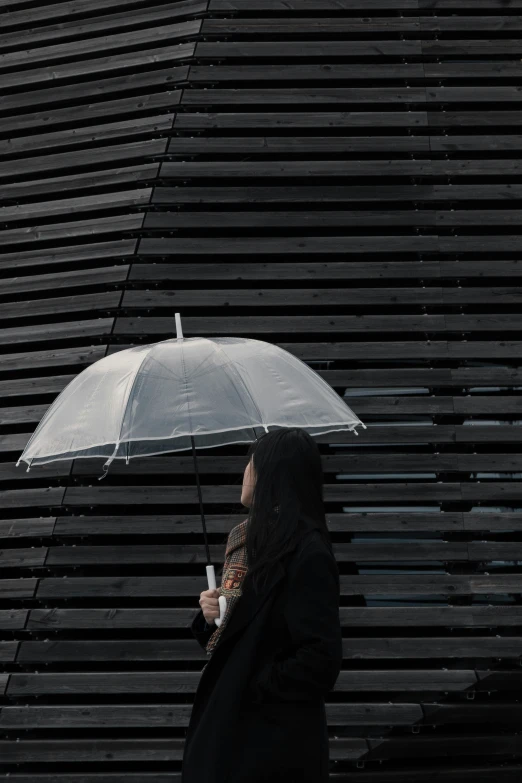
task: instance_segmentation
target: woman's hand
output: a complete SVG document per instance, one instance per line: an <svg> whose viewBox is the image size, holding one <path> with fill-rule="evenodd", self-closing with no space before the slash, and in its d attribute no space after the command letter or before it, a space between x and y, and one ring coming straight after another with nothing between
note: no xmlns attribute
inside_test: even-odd
<svg viewBox="0 0 522 783"><path fill-rule="evenodd" d="M220 616L219 599L220 594L218 589L213 590L208 590L201 592L199 602L205 619L208 624L213 624L216 618Z"/></svg>

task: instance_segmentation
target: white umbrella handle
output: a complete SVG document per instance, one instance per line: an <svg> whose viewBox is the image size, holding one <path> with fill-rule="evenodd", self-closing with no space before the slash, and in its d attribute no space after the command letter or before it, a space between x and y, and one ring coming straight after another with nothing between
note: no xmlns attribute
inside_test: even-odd
<svg viewBox="0 0 522 783"><path fill-rule="evenodd" d="M216 581L215 574L214 565L206 565L207 578L208 582L208 586L210 590L216 590ZM220 616L215 619L215 623L217 627L219 627L224 617L226 609L226 597L220 594L219 599Z"/></svg>

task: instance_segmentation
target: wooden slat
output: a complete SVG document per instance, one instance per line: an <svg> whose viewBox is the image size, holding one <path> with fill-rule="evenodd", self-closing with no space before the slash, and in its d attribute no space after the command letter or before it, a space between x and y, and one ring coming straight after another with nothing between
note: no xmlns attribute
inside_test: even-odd
<svg viewBox="0 0 522 783"><path fill-rule="evenodd" d="M65 318L69 318L74 314L86 314L101 313L107 317L108 312L117 308L121 300L121 291L108 291L91 294L76 294L67 296L51 297L43 299L29 300L24 300L23 306L18 302L3 303L0 312L0 320L14 321L37 317L46 318L62 314ZM18 358L23 361L24 354L20 354ZM28 363L32 357L26 356Z"/></svg>
<svg viewBox="0 0 522 783"><path fill-rule="evenodd" d="M14 674L9 678L8 695L14 697L52 695L75 695L82 696L105 693L109 695L124 694L182 694L195 693L201 674L193 671L175 672L113 672ZM439 692L447 690L457 692L474 687L477 683L478 675L472 670L461 669L447 671L435 670L382 670L370 671L362 669L341 672L334 690L340 693L355 691L371 692L380 690L405 692L432 691ZM514 684L519 680L513 673L507 676Z"/></svg>
<svg viewBox="0 0 522 783"><path fill-rule="evenodd" d="M129 705L99 705L88 707L76 707L67 705L26 708L11 706L5 707L0 714L0 724L4 729L25 728L86 728L95 723L104 727L150 728L159 724L168 727L187 727L191 705L168 705L140 704L133 708ZM349 725L385 725L408 726L422 717L421 705L411 704L395 704L351 703L349 710L338 705L327 705L326 709L328 721L335 722L342 720Z"/></svg>
<svg viewBox="0 0 522 783"><path fill-rule="evenodd" d="M428 596L449 595L502 595L508 592L520 592L522 581L518 574L502 574L493 576L431 575L383 575L379 573L369 575L341 576L341 593L345 595L370 596L377 595L400 596L417 595ZM60 578L42 578L38 586L37 597L42 600L70 598L81 598L164 597L196 597L204 588L204 577L118 577L76 577L65 580Z"/></svg>
<svg viewBox="0 0 522 783"><path fill-rule="evenodd" d="M94 218L86 220L70 221L48 225L26 226L4 231L0 236L0 245L12 245L53 241L54 242L66 239L90 237L96 236L101 238L102 234L112 234L140 229L142 222L142 215L126 215L117 217L103 218Z"/></svg>
<svg viewBox="0 0 522 783"><path fill-rule="evenodd" d="M230 42L197 42L195 56L199 59L211 58L228 59L251 57L286 58L298 57L329 59L327 58L348 57L354 58L392 56L397 57L419 56L423 53L420 42L415 40L390 40L378 39L370 41L349 41L349 51L346 41L328 40L310 42L302 41L266 42L262 41ZM504 47L495 48L496 41L490 41L490 54L510 52L514 45L514 41L508 41ZM464 42L467 54L473 53L473 42ZM454 53L456 46L446 48L445 53ZM425 43L426 54L431 53Z"/></svg>
<svg viewBox="0 0 522 783"><path fill-rule="evenodd" d="M53 532L55 523L55 517L47 519L36 518L18 519L4 519L0 520L0 538L28 538L46 536L51 536Z"/></svg>
<svg viewBox="0 0 522 783"><path fill-rule="evenodd" d="M473 531L480 533L491 531L522 531L522 514L518 512L493 513L479 512L430 512L417 513L410 511L390 513L373 511L365 513L328 513L328 528L334 534L349 532L394 532L403 531L411 534L417 531L456 532ZM157 535L164 536L172 532L173 524L182 536L200 532L200 516L196 514L170 514L164 515L132 515L113 516L99 515L63 516L56 519L55 534L61 538L65 536L85 536L90 533L94 536L128 536L132 539L137 536ZM233 527L245 518L240 514L224 515L210 514L206 516L207 529L211 534L227 535ZM85 460L75 460L73 474L92 472ZM155 473L153 465L150 472Z"/></svg>
<svg viewBox="0 0 522 783"><path fill-rule="evenodd" d="M430 626L458 628L499 628L521 625L522 610L514 607L490 606L464 607L445 606L441 607L400 608L376 607L365 608L341 607L340 616L343 626L363 628L370 627L426 627ZM16 627L25 627L29 630L44 631L60 631L72 629L116 630L121 629L171 628L187 630L193 620L194 609L143 609L124 608L116 609L74 609L54 608L52 609L32 609L25 623L25 612L15 611ZM55 680L57 684L60 678L56 675ZM402 560L394 555L393 560Z"/></svg>

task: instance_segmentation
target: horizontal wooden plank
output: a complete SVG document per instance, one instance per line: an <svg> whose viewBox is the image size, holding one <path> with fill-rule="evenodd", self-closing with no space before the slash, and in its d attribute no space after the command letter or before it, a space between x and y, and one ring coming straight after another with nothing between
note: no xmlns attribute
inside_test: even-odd
<svg viewBox="0 0 522 783"><path fill-rule="evenodd" d="M371 305L392 306L417 304L421 305L452 304L484 304L488 303L503 304L521 303L522 299L522 286L477 288L467 287L444 288L413 286L380 288L374 287L320 288L292 288L290 301L287 289L267 288L257 289L253 286L249 289L198 289L156 290L152 293L145 290L125 290L123 297L123 306L129 308L173 307L181 298L185 307L221 307L246 306L253 307L284 306L287 311L290 305L298 306L351 305L367 306ZM478 355L487 355L487 348L475 346L471 340L467 345ZM319 358L325 358L323 353Z"/></svg>
<svg viewBox="0 0 522 783"><path fill-rule="evenodd" d="M97 361L105 356L106 346L93 346L49 349L27 353L14 353L4 354L2 361L2 371L5 372L26 369L34 369L38 367L46 368L51 367L77 365L88 365Z"/></svg>
<svg viewBox="0 0 522 783"><path fill-rule="evenodd" d="M495 151L499 150L510 151L515 151L520 149L522 145L522 136L514 134L499 133L495 135L479 134L468 136L464 134L454 135L439 135L430 137L430 145L434 151L470 152L481 151Z"/></svg>
<svg viewBox="0 0 522 783"><path fill-rule="evenodd" d="M423 87L412 87L403 90L391 87L334 87L302 88L293 86L293 88L253 88L229 89L225 88L185 89L183 99L183 106L220 106L228 104L235 105L276 104L280 105L297 104L310 104L311 111L316 105L326 104L369 103L374 104L417 103L426 102L426 93ZM208 22L226 22L230 21L215 19ZM337 26L339 20L332 20L332 26ZM516 88L512 87L513 100L516 94ZM280 20L274 19L275 24L279 26ZM234 20L243 23L251 20ZM317 23L322 24L321 20L313 20ZM387 20L393 22L393 18Z"/></svg>
<svg viewBox="0 0 522 783"><path fill-rule="evenodd" d="M366 126L377 127L423 127L428 125L427 111L389 112L370 111L336 112L314 111L315 112L284 112L204 113L202 112L177 114L174 127L176 131L212 129L228 129L257 128L261 130L272 127L280 129L289 128L358 127ZM329 42L328 46L335 50L336 44ZM299 47L307 48L303 44L299 42ZM285 47L293 45L285 43Z"/></svg>
<svg viewBox="0 0 522 783"><path fill-rule="evenodd" d="M21 641L17 661L21 664L37 663L42 664L63 661L72 662L123 661L162 661L205 660L205 651L192 640L175 640L153 639L149 636L146 640L90 641L72 641L54 640L50 642ZM400 637L380 638L364 637L356 638L352 636L343 640L343 657L348 660L395 659L479 658L484 659L496 657L519 658L520 654L519 640L515 637L502 637L494 636L433 637L423 638ZM7 726L2 722L3 710L0 716L0 725Z"/></svg>
<svg viewBox="0 0 522 783"><path fill-rule="evenodd" d="M224 65L220 62L210 65L196 63L190 69L190 83L198 85L203 82L215 83L222 82L256 83L262 80L266 82L291 81L296 83L297 89L310 80L333 83L338 80L347 80L361 82L367 81L370 89L374 80L407 80L424 78L423 65L418 63L389 63L385 64L364 62L358 63L334 62L327 57L325 62L317 63L311 61L299 63L284 63L275 64L267 62L260 64L241 63ZM445 66L452 68L455 72L455 66ZM514 62L514 71L518 63ZM466 66L465 61L459 65Z"/></svg>
<svg viewBox="0 0 522 783"><path fill-rule="evenodd" d="M513 46L516 46L516 39L500 37L492 39L477 38L477 39L464 38L459 40L455 39L446 40L442 39L423 39L422 44L422 51L424 55L458 56L467 55L477 55L481 58L490 57L493 55L508 54L513 51Z"/></svg>
<svg viewBox="0 0 522 783"><path fill-rule="evenodd" d="M387 542L383 544L369 542L361 544L334 544L334 549L338 562L394 562L451 561L522 560L522 546L515 542L467 544L463 542L393 543ZM98 565L115 566L135 564L196 564L205 561L206 553L203 546L171 544L152 545L142 544L115 546L62 546L49 548L45 562L46 567L57 567L83 565ZM46 549L34 550L40 555L41 561L33 554L33 550L6 550L13 553L4 568L10 564L31 565L42 565ZM223 563L224 557L224 546L209 545L213 559Z"/></svg>
<svg viewBox="0 0 522 783"><path fill-rule="evenodd" d="M44 342L48 340L75 339L91 337L108 339L116 322L116 318L98 318L94 319L80 319L73 321L7 328L0 329L0 345L6 346L19 344ZM19 386L15 384L15 395L27 393L24 383ZM38 393L45 393L45 388L49 389L50 378L46 378L43 386L38 388ZM4 388L8 397L10 392L0 381L0 396L1 398Z"/></svg>
<svg viewBox="0 0 522 783"><path fill-rule="evenodd" d="M483 84L485 78L492 78L499 81L505 78L521 75L522 67L521 61L511 60L496 60L482 59L481 61L469 62L465 60L432 62L426 62L424 66L426 78L472 78L477 79L479 86ZM446 0L448 3L447 8L452 8L452 3L457 3L453 7L462 7L462 3L457 0ZM482 8L492 7L489 0L482 0ZM510 0L510 6L517 7L514 3L519 3L519 0ZM426 0L418 0L422 3ZM477 0L477 6L481 1ZM503 0L498 0L501 4ZM428 8L433 6L424 6Z"/></svg>
<svg viewBox="0 0 522 783"><path fill-rule="evenodd" d="M522 25L522 20L521 16L495 15L497 16L485 15L480 16L475 14L472 16L462 16L456 15L442 16L437 18L423 17L419 19L421 31L447 32L449 31L453 32L458 31L466 33L485 32L506 32L521 29Z"/></svg>
<svg viewBox="0 0 522 783"><path fill-rule="evenodd" d="M446 483L413 482L409 484L399 482L392 484L324 484L324 496L326 502L358 502L372 498L376 502L385 502L393 500L409 502L422 500L447 501L461 499L461 486L460 482ZM122 486L105 486L69 487L65 489L64 503L69 506L91 505L96 503L103 505L126 504L149 504L153 505L172 504L189 504L198 502L197 488L193 486ZM219 485L205 485L203 492L204 500L209 503L230 503L239 502L237 486ZM517 482L513 482L507 486L518 492ZM468 488L467 493L472 493L474 489ZM494 483L490 483L492 492ZM483 486L481 491L487 491Z"/></svg>
<svg viewBox="0 0 522 783"><path fill-rule="evenodd" d="M2 279L2 295L17 294L38 291L54 291L79 287L83 289L93 285L104 285L108 286L113 283L123 283L127 278L130 266L125 264L106 267L99 267L83 270L63 271L58 275L54 273Z"/></svg>
<svg viewBox="0 0 522 783"><path fill-rule="evenodd" d="M368 742L372 749L369 755L373 760L404 759L411 757L415 759L463 756L478 757L487 754L499 755L510 754L516 755L519 744L517 737L507 732L500 734L477 731L476 727L472 734L468 728L466 733L459 736L449 734L443 738L437 732L438 740L434 742L435 737L427 735L419 736L419 742L412 742L411 737L385 737L375 740L369 737ZM463 773L461 763L455 764L456 758L452 758L452 768L457 775L453 777L450 769L437 767L436 776L441 780L448 779L458 783L459 778L468 781L472 781L470 768ZM481 775L479 779L494 783L494 779L484 769L481 773L479 766L474 766L475 774ZM384 783L398 783L399 778L394 775L390 778L385 772ZM413 783L414 779L406 771L404 781ZM375 777L373 783L379 779ZM503 780L502 775L498 780Z"/></svg>
<svg viewBox="0 0 522 783"><path fill-rule="evenodd" d="M7 199L19 198L39 194L43 196L52 193L59 194L81 190L86 192L94 188L101 188L118 185L134 183L143 183L146 187L156 177L159 169L159 163L144 163L133 166L124 164L118 168L111 168L96 172L77 172L73 175L69 174L59 177L45 177L33 180L23 180L2 184L2 195ZM138 225L139 215L130 215L124 216L130 220L134 219ZM3 231L2 236L7 232Z"/></svg>
<svg viewBox="0 0 522 783"><path fill-rule="evenodd" d="M54 516L49 518L5 519L0 520L0 538L27 538L47 536L51 536L53 532L56 518Z"/></svg>
<svg viewBox="0 0 522 783"><path fill-rule="evenodd" d="M404 396L386 398L380 397L369 397L357 401L358 409L358 415L376 415L395 414L414 415L420 413L440 415L445 414L496 414L503 416L515 412L522 412L522 397L512 396L494 396L480 395L473 399L469 396L465 397L433 397L427 398L422 396L417 398Z"/></svg>
<svg viewBox="0 0 522 783"><path fill-rule="evenodd" d="M103 234L109 234L113 235L119 232L127 232L140 229L143 217L137 213L128 215L112 216L108 218L97 218L34 226L26 226L4 231L0 234L0 246L46 242L55 242L63 239L70 240L74 238L96 237L101 239Z"/></svg>
<svg viewBox="0 0 522 783"><path fill-rule="evenodd" d="M185 316L183 322L185 335L239 335L314 333L326 332L333 334L348 332L407 332L411 334L417 332L435 332L454 331L460 334L464 331L518 331L522 329L522 317L515 313L488 313L478 314L462 313L456 314L443 314L405 315L399 314L367 315L363 313L357 316L343 315L324 316L320 315L281 316L273 315L268 319L262 316L237 316L229 315L225 318L217 316ZM149 314L141 317L118 317L114 329L114 334L149 336L160 334L169 335L175 332L175 322L172 316L154 316ZM306 272L307 263L301 261L299 265L291 264L296 270L304 267ZM148 265L152 276L156 267L162 265ZM139 265L133 264L130 274L130 278Z"/></svg>
<svg viewBox="0 0 522 783"><path fill-rule="evenodd" d="M474 575L470 576L454 575L424 575L382 574L377 572L367 575L341 576L341 594L346 596L355 595L369 596L382 595L388 596L493 595L521 592L522 577L516 574ZM123 577L73 577L66 579L49 577L40 579L37 594L39 600L83 598L100 598L107 599L133 597L185 597L196 598L206 587L206 578L202 575L198 577L143 576Z"/></svg>
<svg viewBox="0 0 522 783"><path fill-rule="evenodd" d="M112 763L135 761L151 763L182 760L184 740L176 737L168 738L148 737L150 738L112 739L65 739L22 740L18 742L0 740L0 753L4 763L18 764L23 763L68 763L78 764L95 762L104 763L109 757ZM60 780L65 780L71 783L123 783L127 780L138 782L142 780L158 783L178 783L180 774L158 773L134 775L126 772L117 774L67 775L62 774L23 776L26 783L56 783ZM362 741L366 750L366 743Z"/></svg>
<svg viewBox="0 0 522 783"><path fill-rule="evenodd" d="M44 267L44 271L49 271L49 267L61 264L65 265L73 262L99 261L100 264L104 263L104 259L117 258L126 259L133 255L137 245L136 239L121 239L83 245L74 245L50 248L42 250L36 249L11 253L3 253L0 257L0 269L6 271L10 268L33 268Z"/></svg>
<svg viewBox="0 0 522 783"><path fill-rule="evenodd" d="M457 125L460 127L473 126L510 125L521 125L520 115L516 110L496 111L486 109L481 111L461 111L457 110L440 112L436 111L428 111L428 124L434 126L443 126L445 127Z"/></svg>
<svg viewBox="0 0 522 783"><path fill-rule="evenodd" d="M465 637L425 637L421 639L415 638L351 638L343 640L343 654L350 659L415 659L461 658L519 657L519 644L516 638L507 636L502 638L497 635L496 637L483 636Z"/></svg>
<svg viewBox="0 0 522 783"><path fill-rule="evenodd" d="M8 664L14 662L16 658L19 646L19 642L15 641L0 641L0 664ZM3 596L2 592L0 592L0 596L4 597ZM0 584L0 591L1 589L1 582Z"/></svg>
<svg viewBox="0 0 522 783"><path fill-rule="evenodd" d="M0 408L0 425L15 424L26 424L32 422L39 422L49 407L46 403L42 405L18 406ZM4 480L10 476L17 479L19 475L19 470L15 471L12 465L6 469L2 466L0 469L0 477Z"/></svg>
<svg viewBox="0 0 522 783"><path fill-rule="evenodd" d="M7 222L29 220L56 215L65 215L107 208L120 209L148 204L152 192L152 188L138 188L128 191L121 191L93 196L85 196L47 202L43 201L0 208L0 220Z"/></svg>
<svg viewBox="0 0 522 783"><path fill-rule="evenodd" d="M446 277L463 279L468 278L503 277L507 277L512 278L520 275L522 268L516 260L503 260L499 259L498 263L476 259L470 261L464 260L450 261L440 259L440 273L442 277ZM518 217L515 210L513 214L501 212L498 218L499 220L517 223ZM493 218L492 211L488 214L480 213L480 219L487 225ZM471 216L471 211L464 214ZM479 219L478 214L476 219Z"/></svg>
<svg viewBox="0 0 522 783"><path fill-rule="evenodd" d="M454 103L463 104L471 102L475 103L508 102L518 101L520 97L516 86L500 84L480 87L454 87L449 85L441 87L430 86L426 89L419 87L411 87L407 89L388 87L325 87L307 88L299 86L292 88L276 87L252 88L245 85L240 88L221 88L189 89L184 92L183 103L189 106L221 106L227 104L291 104L308 103L313 106L328 103L334 104L341 103L367 104L398 103ZM232 77L231 68L224 66L213 67L212 73L208 75L208 80L214 84L222 79L225 85ZM277 74L268 72L270 77L276 79ZM204 71L204 67L198 68L198 72ZM205 74L199 74L202 81ZM246 75L242 79L246 83ZM241 82L239 75L236 80Z"/></svg>
<svg viewBox="0 0 522 783"><path fill-rule="evenodd" d="M427 176L435 174L437 167L430 162L401 160L379 161L337 161L333 160L317 161L261 161L183 161L162 163L160 171L161 177L178 178L183 180L201 178L206 180L216 178L275 178L307 178L315 176L323 178L329 177L398 176ZM465 161L457 161L462 164L465 171ZM450 163L447 168L452 168ZM497 165L503 165L497 161Z"/></svg>
<svg viewBox="0 0 522 783"><path fill-rule="evenodd" d="M436 261L425 261L421 264L409 261L373 261L369 262L343 261L302 262L298 264L285 261L277 263L235 263L224 261L219 263L165 264L132 264L129 274L129 280L315 280L339 280L397 278L428 279L440 277L440 263ZM505 265L505 276L512 276L518 269L517 261L508 261ZM464 275L458 273L460 262L455 262L451 268L455 270L453 276L460 278ZM497 269L490 261L489 266L492 272ZM177 216L181 218L186 213L178 212ZM220 213L216 211L216 224ZM145 245L142 239L141 249ZM473 266L473 262L468 262L469 266ZM498 263L503 269L503 262ZM522 275L522 264L520 270Z"/></svg>
<svg viewBox="0 0 522 783"><path fill-rule="evenodd" d="M0 610L0 628L2 632L7 631L13 631L21 629L24 629L29 613L27 610L22 610L7 609L5 610ZM3 561L6 552L2 552L0 555ZM0 678L0 695L2 691L2 683ZM1 595L1 581L0 583L0 597ZM7 562L9 562L9 558L7 558Z"/></svg>
<svg viewBox="0 0 522 783"><path fill-rule="evenodd" d="M289 13L293 11L333 11L373 9L386 9L397 10L402 9L418 10L418 0L209 0L209 12L252 11L275 11Z"/></svg>
<svg viewBox="0 0 522 783"><path fill-rule="evenodd" d="M341 624L347 628L404 627L498 628L521 625L522 608L514 606L481 606L467 607L441 606L437 607L341 607L339 611ZM148 633L155 629L165 629L188 630L196 612L189 608L142 608L68 609L55 607L48 609L31 609L25 628L32 631L63 631L74 629L91 631L97 630L143 629ZM27 613L23 610L4 610L8 623L12 614L12 628L24 627ZM403 559L394 553L393 560Z"/></svg>
<svg viewBox="0 0 522 783"><path fill-rule="evenodd" d="M62 505L65 489L64 487L30 488L24 487L23 490L12 489L0 491L0 508L10 510L21 508L33 508L38 506L55 507ZM18 556L12 553L17 550L6 550L10 555L11 567L16 567L17 563L20 564L20 559L23 555ZM40 555L34 555L34 559L27 565L40 565L42 564ZM24 464L23 462L18 469L22 472Z"/></svg>
<svg viewBox="0 0 522 783"><path fill-rule="evenodd" d="M171 155L185 156L191 154L237 154L252 153L267 156L281 153L314 154L326 153L330 155L340 153L368 152L372 154L379 152L412 152L429 153L430 138L425 136L407 135L388 136L384 135L345 136L329 135L300 136L295 133L288 136L262 135L261 131L258 135L244 136L193 136L171 137L168 150ZM473 136L475 147L479 142L480 136ZM451 137L451 143L455 144L459 137ZM518 147L522 149L522 138L518 138Z"/></svg>
<svg viewBox="0 0 522 783"><path fill-rule="evenodd" d="M489 513L483 512L430 512L418 513L408 512L327 513L328 530L334 534L350 532L395 532L404 531L411 534L417 531L449 532L468 531L478 531L482 534L488 531L522 531L522 513L516 512ZM172 533L173 524L178 535L201 534L201 519L199 514L180 514L171 513L164 515L157 514L112 516L102 515L61 516L56 519L54 535L61 536L137 536L158 535L164 536ZM226 536L233 527L244 519L243 514L205 514L206 524L209 534ZM75 475L81 462L75 461ZM398 455L392 454L389 459L396 459ZM354 459L361 459L359 452ZM204 457L198 457L198 464Z"/></svg>
<svg viewBox="0 0 522 783"><path fill-rule="evenodd" d="M199 59L208 58L231 59L235 58L262 57L274 58L279 57L290 58L294 57L305 58L320 58L327 61L331 58L342 57L346 58L395 56L396 57L421 56L424 48L430 53L423 42L416 40L391 40L381 39L368 41L360 40L339 41L339 40L326 40L320 41L296 41L266 42L257 40L236 42L232 41L200 41L196 44L195 57ZM515 41L509 40L512 49L507 47L495 49L495 41L491 41L491 53L512 51ZM466 46L465 53L472 53L474 41L460 42L461 46Z"/></svg>
<svg viewBox="0 0 522 783"><path fill-rule="evenodd" d="M36 578L29 577L25 578L20 578L0 579L0 596L1 600L4 600L33 598L35 594L38 581Z"/></svg>
<svg viewBox="0 0 522 783"><path fill-rule="evenodd" d="M374 16L367 18L346 16L342 17L311 17L293 15L289 17L271 17L267 15L256 18L208 18L203 21L201 32L203 36L246 35L258 36L271 35L320 35L324 33L371 33L376 35L400 33L421 33L421 25L418 18L409 16L385 17ZM432 21L432 27L427 22L423 29L447 29L438 27ZM507 29L519 29L515 21L510 25L506 24Z"/></svg>
<svg viewBox="0 0 522 783"><path fill-rule="evenodd" d="M193 228L259 228L264 229L268 227L301 228L319 227L394 226L428 226L435 225L440 214L432 210L423 210L422 215L410 210L324 210L304 209L292 210L233 211L229 212L200 210L194 211L169 211L147 212L143 225L145 229L173 229L187 231ZM197 168L203 172L207 165L210 172L224 168L228 171L243 169L243 163L227 162L214 167L213 162L196 162ZM249 263L243 266L244 274L249 275L251 269L271 269L276 271L276 266L254 265ZM181 175L185 170L185 162L163 164L164 167L172 167ZM213 266L220 269L225 273L234 266L224 261ZM437 268L443 262L424 262L422 266L427 268L428 272ZM497 221L502 220L502 216L506 216L506 220L512 219L509 211L490 211L498 215ZM170 264L173 269L194 269L194 265ZM403 262L403 268L418 269L415 262ZM286 168L286 164L272 164L266 161L267 168ZM301 265L292 264L290 268L299 276ZM285 268L284 263L278 263L277 269L284 273ZM513 210L513 223L520 214L518 210ZM516 270L515 262L505 262L510 264L512 271ZM202 272L211 266L198 265ZM301 169L308 168L307 162L302 162ZM476 217L477 222L484 213L482 210ZM135 264L137 270L142 265ZM190 165L185 175L191 170ZM445 211L444 215L453 214ZM161 265L165 270L168 265ZM345 266L353 266L351 262ZM337 165L342 166L342 160ZM316 265L318 272L320 267Z"/></svg>
<svg viewBox="0 0 522 783"><path fill-rule="evenodd" d="M92 705L72 706L68 705L29 707L8 706L3 708L0 714L0 726L5 729L24 728L55 728L130 727L184 727L188 726L192 705L149 705ZM327 705L326 710L328 722L345 723L352 725L410 725L423 717L420 705L414 704L404 704L350 703L350 705Z"/></svg>
<svg viewBox="0 0 522 783"><path fill-rule="evenodd" d="M466 160L462 159L446 161L402 160L376 160L355 161L350 160L292 161L190 161L166 162L161 164L161 176L179 178L183 180L194 178L210 179L214 177L229 178L242 177L250 179L267 177L276 179L282 177L294 178L298 177L307 178L317 176L322 178L333 177L400 177L417 176L426 178L446 176L451 177L506 175L514 175L522 170L522 166L512 161L492 160ZM176 127L193 116L199 120L200 114L193 115L185 114L177 120ZM209 117L230 118L230 122L235 121L238 115L233 113L226 115L205 115ZM437 214L442 223L445 215L456 219L460 213L453 215L447 211ZM265 115L252 114L248 117L260 117L264 121ZM424 214L415 216L422 219ZM237 102L241 102L240 94Z"/></svg>
<svg viewBox="0 0 522 783"><path fill-rule="evenodd" d="M517 100L517 91L515 86L498 84L490 86L476 86L456 87L448 85L443 87L431 86L426 90L426 101L430 103L434 102L448 104L454 103L462 105L468 102L509 102ZM425 18L421 22L421 26L427 23L434 25L451 23L451 17L446 19L440 18L431 22ZM508 20L514 25L521 26L520 17L503 17L501 21ZM473 25L480 19L482 24L493 21L493 17L473 17Z"/></svg>
<svg viewBox="0 0 522 783"><path fill-rule="evenodd" d="M143 238L139 245L139 253L144 256L153 255L165 256L170 255L226 255L247 254L256 255L291 254L327 254L383 252L386 245L391 253L401 250L406 253L427 252L438 250L439 240L434 236L424 236L390 236L366 237L358 236L348 237L344 236L326 237L305 236L297 237L264 237L260 236L251 238L234 237L196 238Z"/></svg>
<svg viewBox="0 0 522 783"><path fill-rule="evenodd" d="M403 357L407 355L412 358L419 357L429 358L433 357L462 358L470 358L488 356L500 358L519 354L522 344L517 340L503 341L467 341L463 340L447 341L427 340L423 342L413 341L381 343L374 342L348 343L341 342L331 343L280 343L279 346L302 359L324 358L332 359L353 359L358 358L379 359L387 356L391 359Z"/></svg>
<svg viewBox="0 0 522 783"><path fill-rule="evenodd" d="M44 564L47 551L45 547L37 548L9 548L0 550L0 568L6 568L10 569L17 568L30 568L40 566Z"/></svg>
<svg viewBox="0 0 522 783"><path fill-rule="evenodd" d="M119 306L121 298L121 291L108 291L89 294L77 294L41 299L25 300L23 306L18 302L3 303L0 312L0 320L14 320L27 318L29 313L32 319L36 317L55 317L60 314L68 318L75 314L84 313L91 317L97 312L107 316L107 311L113 310ZM29 357L21 353L18 357L22 366L28 363L23 361Z"/></svg>
<svg viewBox="0 0 522 783"><path fill-rule="evenodd" d="M50 695L125 694L160 693L180 695L194 693L199 682L201 672L187 671L162 671L128 672L97 672L83 673L71 672L27 674L12 673L9 683L8 695L13 697ZM333 692L370 691L438 691L446 690L458 692L476 685L478 678L474 671L469 669L443 670L439 669L387 670L362 670L341 670ZM506 682L518 683L519 679L517 672L508 672Z"/></svg>
<svg viewBox="0 0 522 783"><path fill-rule="evenodd" d="M156 187L152 200L153 204L202 203L215 203L219 204L238 203L303 203L310 204L318 202L386 202L409 201L420 203L425 202L483 200L494 201L507 199L505 186L493 184L447 185L426 184L417 186L397 185L359 185L355 186L345 185L318 186L320 185L274 187L266 186L234 186L226 187L208 186L204 188L193 186L178 188ZM444 240L444 248L462 248L470 237L440 237L440 244ZM513 199L522 198L522 186L511 184L509 190L509 197ZM487 237L481 237L486 243Z"/></svg>
<svg viewBox="0 0 522 783"><path fill-rule="evenodd" d="M268 288L259 289L252 286L250 289L208 289L156 290L152 292L145 290L126 290L123 295L122 305L126 308L145 309L167 307L171 309L181 300L184 307L272 307L277 306L284 307L287 312L290 305L299 306L310 306L374 305L389 306L441 304L445 290L431 287L389 288L292 288L291 297L286 289ZM522 298L522 288L498 290L499 296L495 297L498 289L490 289L477 298L481 301L516 301L518 289L521 293L518 299ZM454 296L446 298L457 302L471 299L469 289L457 289ZM326 347L319 358L326 358Z"/></svg>

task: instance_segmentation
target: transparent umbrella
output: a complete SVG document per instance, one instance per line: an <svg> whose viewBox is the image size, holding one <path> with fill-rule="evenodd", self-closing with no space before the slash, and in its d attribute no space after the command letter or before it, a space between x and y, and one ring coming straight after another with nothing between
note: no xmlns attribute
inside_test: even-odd
<svg viewBox="0 0 522 783"><path fill-rule="evenodd" d="M207 558L208 589L216 589L215 572L210 557L196 454L196 449L251 442L257 438L256 427L266 432L282 427L301 427L313 436L339 430L356 431L356 426L366 427L332 388L311 368L286 350L265 341L236 337L183 338L180 314L176 313L176 337L148 345L136 346L107 356L88 367L69 383L47 410L15 465L24 461L29 467L74 458L105 457L103 478L114 459L124 460L192 449ZM220 616L215 624L220 625L226 607L226 598L220 595Z"/></svg>

